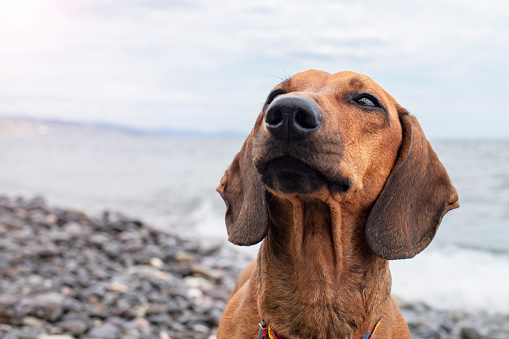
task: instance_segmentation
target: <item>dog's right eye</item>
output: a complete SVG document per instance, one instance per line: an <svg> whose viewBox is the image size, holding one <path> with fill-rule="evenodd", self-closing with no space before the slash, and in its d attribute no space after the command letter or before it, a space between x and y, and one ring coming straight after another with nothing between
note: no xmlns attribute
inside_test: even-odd
<svg viewBox="0 0 509 339"><path fill-rule="evenodd" d="M377 110L385 112L387 112L383 105L381 104L379 100L374 94L367 93L361 92L363 93L357 93L350 96L350 102L364 109L365 110Z"/></svg>
<svg viewBox="0 0 509 339"><path fill-rule="evenodd" d="M379 101L374 95L367 93L360 93L354 96L350 99L358 105L367 108L375 109L378 108L383 108Z"/></svg>
<svg viewBox="0 0 509 339"><path fill-rule="evenodd" d="M266 107L271 104L272 101L278 96L282 94L287 94L285 93L287 92L282 89L277 89L273 91L269 94L269 95L265 104L265 108Z"/></svg>

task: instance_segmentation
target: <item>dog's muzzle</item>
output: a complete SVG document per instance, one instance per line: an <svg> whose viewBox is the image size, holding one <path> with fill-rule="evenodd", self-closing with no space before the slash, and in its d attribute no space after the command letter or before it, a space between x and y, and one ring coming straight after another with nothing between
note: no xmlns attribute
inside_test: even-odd
<svg viewBox="0 0 509 339"><path fill-rule="evenodd" d="M340 139L334 142L327 142L328 146L323 146L323 136L320 136L320 131L323 127L321 109L309 98L298 96L283 96L275 99L268 107L265 116L266 131L261 132L257 141L257 149L258 155L255 159L255 165L262 181L268 188L287 194L311 194L326 186L331 190L338 192L344 192L351 187L351 183L344 178L332 177L329 173L332 164L338 164L341 158L342 149ZM329 149L335 142L338 147L333 151Z"/></svg>

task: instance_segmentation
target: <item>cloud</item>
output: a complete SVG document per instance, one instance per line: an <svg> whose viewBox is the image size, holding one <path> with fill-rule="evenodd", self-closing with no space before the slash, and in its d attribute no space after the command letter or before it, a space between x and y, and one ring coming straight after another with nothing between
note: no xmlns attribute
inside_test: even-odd
<svg viewBox="0 0 509 339"><path fill-rule="evenodd" d="M450 128L466 129L462 135L490 134L487 126L472 132L471 124L461 125L465 106L481 107L490 90L501 96L508 91L503 79L508 76L509 4L500 0L480 4L476 1L438 0L405 2L368 0L360 2L323 0L313 1L295 0L290 5L271 1L243 2L226 0L208 1L126 1L100 0L82 1L44 0L44 6L37 7L40 15L28 24L22 20L0 23L0 114L19 114L75 120L116 122L145 128L220 129L248 131L268 92L287 74L317 67L332 72L349 69L370 75L413 111L421 114L424 125L442 137L444 128L433 128L443 122L443 116L447 115ZM501 104L493 103L491 119L507 119L507 109ZM36 6L33 0L19 0L27 6Z"/></svg>

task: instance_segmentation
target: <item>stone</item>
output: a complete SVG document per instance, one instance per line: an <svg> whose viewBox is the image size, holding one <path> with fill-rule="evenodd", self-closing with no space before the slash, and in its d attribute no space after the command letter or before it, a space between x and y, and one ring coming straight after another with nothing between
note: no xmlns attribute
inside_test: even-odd
<svg viewBox="0 0 509 339"><path fill-rule="evenodd" d="M186 252L178 252L175 256L174 260L177 262L181 262L190 263L195 261L195 260L194 256Z"/></svg>
<svg viewBox="0 0 509 339"><path fill-rule="evenodd" d="M25 317L23 317L22 322L23 325L31 328L43 328L45 323L44 321L35 317L27 316Z"/></svg>
<svg viewBox="0 0 509 339"><path fill-rule="evenodd" d="M48 292L46 293L40 293L33 296L29 296L22 299L18 310L18 314L23 315L34 315L42 319L52 321L58 320L62 316L65 303L65 297L63 294L55 292Z"/></svg>
<svg viewBox="0 0 509 339"><path fill-rule="evenodd" d="M417 321L419 322L414 322L408 323L409 328L411 332L417 334L417 336L428 339L442 339L440 333L434 329L434 328L427 324L423 322Z"/></svg>
<svg viewBox="0 0 509 339"><path fill-rule="evenodd" d="M120 334L120 331L118 327L114 325L109 323L106 323L99 326L92 328L87 335L87 337L106 339L115 339L119 338Z"/></svg>
<svg viewBox="0 0 509 339"><path fill-rule="evenodd" d="M119 292L125 292L129 291L129 286L123 283L119 282L112 282L108 287L107 289L110 291Z"/></svg>
<svg viewBox="0 0 509 339"><path fill-rule="evenodd" d="M45 293L41 293L31 297L27 299L32 303L42 307L53 306L62 306L64 303L66 297L62 294L57 292L49 292Z"/></svg>
<svg viewBox="0 0 509 339"><path fill-rule="evenodd" d="M82 235L84 232L84 228L82 225L75 221L70 221L62 226L64 232L74 236Z"/></svg>
<svg viewBox="0 0 509 339"><path fill-rule="evenodd" d="M41 334L37 336L37 339L75 339L71 336L67 335L57 335L45 334Z"/></svg>
<svg viewBox="0 0 509 339"><path fill-rule="evenodd" d="M47 244L42 246L37 250L37 254L42 258L47 258L56 256L60 255L60 248L52 244Z"/></svg>
<svg viewBox="0 0 509 339"><path fill-rule="evenodd" d="M112 242L109 236L105 234L101 233L95 233L97 234L93 234L89 239L90 242L98 247L102 249L105 245L105 244L110 243Z"/></svg>
<svg viewBox="0 0 509 339"><path fill-rule="evenodd" d="M160 258L154 257L150 259L150 264L156 268L158 269L162 269L164 267L164 263Z"/></svg>
<svg viewBox="0 0 509 339"><path fill-rule="evenodd" d="M28 209L35 209L46 210L47 204L45 199L41 196L36 196L27 202L25 207Z"/></svg>
<svg viewBox="0 0 509 339"><path fill-rule="evenodd" d="M194 264L195 265L191 265L191 272L194 274L198 274L203 276L206 278L210 279L217 280L221 278L223 274L218 271L207 268L200 265Z"/></svg>
<svg viewBox="0 0 509 339"><path fill-rule="evenodd" d="M5 308L11 307L15 305L19 300L19 297L15 295L9 294L0 294L0 309Z"/></svg>
<svg viewBox="0 0 509 339"><path fill-rule="evenodd" d="M217 327L218 326L222 316L223 312L222 310L217 308L213 308L209 313L207 318L207 322L209 325L213 327Z"/></svg>
<svg viewBox="0 0 509 339"><path fill-rule="evenodd" d="M209 332L209 328L204 324L194 324L192 328L195 333L207 334Z"/></svg>
<svg viewBox="0 0 509 339"><path fill-rule="evenodd" d="M86 321L82 319L66 319L59 323L59 326L73 334L73 335L78 336L83 334L87 331L89 327L87 321Z"/></svg>
<svg viewBox="0 0 509 339"><path fill-rule="evenodd" d="M169 280L172 278L170 274L166 272L160 270L152 266L144 265L135 265L137 266L133 266L128 269L128 274L133 275L143 276L144 275L149 276L153 278L164 280Z"/></svg>
<svg viewBox="0 0 509 339"><path fill-rule="evenodd" d="M471 327L463 327L460 332L460 338L463 339L481 339L482 337L477 331L477 330Z"/></svg>

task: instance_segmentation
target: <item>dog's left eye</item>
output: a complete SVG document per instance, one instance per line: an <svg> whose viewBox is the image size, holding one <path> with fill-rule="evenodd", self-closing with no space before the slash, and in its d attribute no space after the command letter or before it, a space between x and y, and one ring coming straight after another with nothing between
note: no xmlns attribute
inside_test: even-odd
<svg viewBox="0 0 509 339"><path fill-rule="evenodd" d="M368 108L382 108L382 107L378 100L375 96L365 93L363 93L358 95L351 99L358 105L361 106Z"/></svg>

